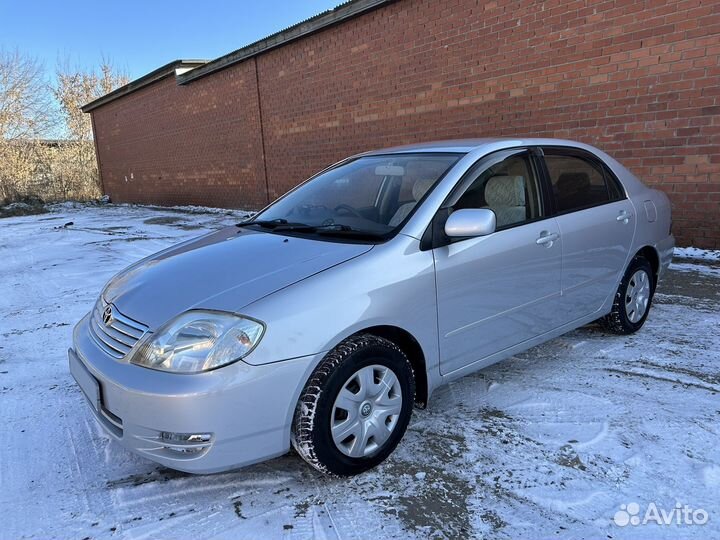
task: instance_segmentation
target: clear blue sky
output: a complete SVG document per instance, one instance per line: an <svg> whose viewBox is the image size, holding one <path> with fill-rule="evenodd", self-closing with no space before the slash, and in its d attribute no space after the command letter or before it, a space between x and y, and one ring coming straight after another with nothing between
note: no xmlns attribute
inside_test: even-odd
<svg viewBox="0 0 720 540"><path fill-rule="evenodd" d="M59 60L68 60L72 66L95 67L104 56L135 79L170 61L177 59L213 59L339 4L343 0L276 0L238 1L204 0L192 2L185 0L167 1L141 0L0 0L0 49L17 49L41 60L51 75Z"/></svg>

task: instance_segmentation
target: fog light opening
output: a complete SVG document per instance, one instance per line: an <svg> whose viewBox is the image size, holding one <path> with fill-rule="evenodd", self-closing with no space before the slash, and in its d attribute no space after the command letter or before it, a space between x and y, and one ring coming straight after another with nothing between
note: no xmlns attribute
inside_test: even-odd
<svg viewBox="0 0 720 540"><path fill-rule="evenodd" d="M159 438L164 448L170 451L185 454L191 454L203 452L211 446L213 435L210 433L180 433L168 432L162 431Z"/></svg>

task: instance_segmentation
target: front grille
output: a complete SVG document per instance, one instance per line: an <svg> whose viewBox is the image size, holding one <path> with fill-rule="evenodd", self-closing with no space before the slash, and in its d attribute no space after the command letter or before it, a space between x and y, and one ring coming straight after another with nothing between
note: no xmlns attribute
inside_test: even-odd
<svg viewBox="0 0 720 540"><path fill-rule="evenodd" d="M127 354L148 329L146 326L120 313L114 305L108 304L101 297L95 305L90 321L90 333L92 338L103 351L112 357L118 359L124 358Z"/></svg>

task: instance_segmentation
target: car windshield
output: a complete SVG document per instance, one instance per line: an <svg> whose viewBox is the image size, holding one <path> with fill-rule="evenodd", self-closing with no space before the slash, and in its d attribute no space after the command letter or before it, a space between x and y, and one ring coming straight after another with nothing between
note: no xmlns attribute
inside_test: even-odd
<svg viewBox="0 0 720 540"><path fill-rule="evenodd" d="M460 154L425 153L382 155L361 157L323 172L277 201L244 225L254 225L278 232L296 231L333 236L379 238L387 238L403 225L416 206L438 181L461 158Z"/></svg>

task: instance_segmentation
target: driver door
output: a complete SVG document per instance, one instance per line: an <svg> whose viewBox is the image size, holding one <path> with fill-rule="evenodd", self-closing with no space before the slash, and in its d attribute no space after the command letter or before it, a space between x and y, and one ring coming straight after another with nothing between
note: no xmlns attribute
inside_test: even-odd
<svg viewBox="0 0 720 540"><path fill-rule="evenodd" d="M560 326L562 319L560 308L561 270L561 240L556 220L549 215L534 156L526 148L490 154L478 162L460 182L439 213L447 215L460 208L490 208L495 212L497 221L496 232L482 237L451 239L447 237L433 251L435 261L441 373L445 375L473 364L480 366L494 362L493 355Z"/></svg>

